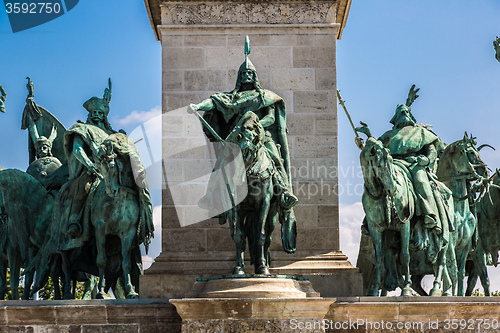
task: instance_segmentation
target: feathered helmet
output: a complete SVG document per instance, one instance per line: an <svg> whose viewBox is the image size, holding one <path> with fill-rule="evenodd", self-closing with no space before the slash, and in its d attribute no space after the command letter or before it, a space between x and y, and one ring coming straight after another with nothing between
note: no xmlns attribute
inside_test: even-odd
<svg viewBox="0 0 500 333"><path fill-rule="evenodd" d="M106 116L108 116L109 112L109 104L111 97L111 80L109 77L108 82L108 88L105 88L103 98L93 97L86 101L83 105L84 108L89 112L90 112L95 109L99 109L103 111Z"/></svg>
<svg viewBox="0 0 500 333"><path fill-rule="evenodd" d="M413 122L416 123L416 119L414 117L411 112L411 108L410 107L412 104L419 96L417 93L420 89L421 88L415 89L415 85L412 85L408 94L408 96L405 104L400 104L396 107L395 114L390 121L391 124L395 125L398 117L400 113L404 110L408 111L408 113Z"/></svg>

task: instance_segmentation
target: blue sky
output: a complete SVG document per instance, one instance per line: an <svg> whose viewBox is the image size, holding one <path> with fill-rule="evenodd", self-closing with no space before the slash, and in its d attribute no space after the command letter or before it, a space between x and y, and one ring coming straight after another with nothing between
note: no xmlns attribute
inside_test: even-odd
<svg viewBox="0 0 500 333"><path fill-rule="evenodd" d="M495 60L492 42L496 35L500 35L500 1L494 0L464 1L398 0L353 0L346 27L337 46L338 84L354 122L362 120L368 123L376 136L389 129L396 105L405 101L409 87L415 83L420 89L420 96L411 108L418 122L432 124L436 133L447 143L463 138L464 130L474 134L480 143L488 143L498 148L498 152L484 151L483 158L491 168L500 167L500 140L497 135L500 83L500 64ZM35 83L35 101L55 114L68 128L78 119L85 120L88 112L81 105L91 96L101 97L109 76L113 81L110 120L114 127L131 131L141 123L159 113L161 102L161 45L154 37L143 1L134 0L110 1L84 0L65 15L35 28L12 34L5 11L0 10L0 83L7 89L6 114L0 114L0 138L3 142L0 166L24 169L28 167L27 133L19 129L26 96L26 76L30 76ZM363 182L356 173L359 163L359 151L352 142L354 137L343 111L339 108L339 149L341 196L341 246L352 262L356 262L359 227L363 214L359 203L360 197L354 186ZM159 191L154 191L154 205L161 204ZM161 249L157 238L153 251L153 257ZM500 289L500 277L495 279L493 290Z"/></svg>
<svg viewBox="0 0 500 333"><path fill-rule="evenodd" d="M494 0L468 1L432 1L428 0L394 1L385 0L377 1L354 0L342 38L337 44L338 85L356 126L361 119L370 126L374 136L379 136L391 127L389 122L397 105L405 102L409 88L413 84L420 88L420 96L411 107L417 122L432 124L436 133L446 142L450 143L463 137L464 131L474 134L479 142L498 146L496 115L500 110L496 101L500 91L500 64L495 60L492 43L496 35L500 35L500 2ZM339 140L340 166L346 168L358 163L359 152L353 144L354 137L344 112L339 108ZM500 166L499 154L489 151L482 156L492 166ZM359 195L343 195L340 202L353 203L359 200ZM342 177L341 184L353 179Z"/></svg>

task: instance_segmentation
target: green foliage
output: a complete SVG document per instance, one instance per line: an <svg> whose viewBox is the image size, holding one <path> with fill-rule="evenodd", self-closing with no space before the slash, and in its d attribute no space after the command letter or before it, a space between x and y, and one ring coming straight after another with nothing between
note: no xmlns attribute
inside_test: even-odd
<svg viewBox="0 0 500 333"><path fill-rule="evenodd" d="M478 297L484 296L484 292L483 294L478 288L472 292L471 296ZM498 290L491 292L491 296L500 296L500 291Z"/></svg>
<svg viewBox="0 0 500 333"><path fill-rule="evenodd" d="M45 286L38 293L38 300L51 300L55 299L55 294L54 290L55 284L49 276L49 279ZM7 273L7 281L5 291L5 295L4 300L12 300L12 291L10 285L10 271L8 268ZM75 299L82 299L85 291L85 286L83 282L77 282L76 286L75 295ZM24 275L21 274L19 284L19 297L22 298L24 291Z"/></svg>

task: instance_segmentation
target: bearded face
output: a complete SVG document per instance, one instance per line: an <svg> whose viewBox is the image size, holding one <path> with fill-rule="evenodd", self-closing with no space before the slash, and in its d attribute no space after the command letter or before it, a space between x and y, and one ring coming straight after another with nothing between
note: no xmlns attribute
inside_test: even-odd
<svg viewBox="0 0 500 333"><path fill-rule="evenodd" d="M410 110L407 106L403 105L400 105L396 110L396 114L394 118L394 128L402 128L408 126L415 126L416 122L412 115Z"/></svg>

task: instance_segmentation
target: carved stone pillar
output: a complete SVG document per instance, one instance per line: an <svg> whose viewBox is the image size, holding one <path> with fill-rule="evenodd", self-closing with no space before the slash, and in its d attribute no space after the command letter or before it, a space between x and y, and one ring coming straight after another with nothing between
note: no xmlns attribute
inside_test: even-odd
<svg viewBox="0 0 500 333"><path fill-rule="evenodd" d="M298 232L296 253L290 256L282 251L279 223L273 235L271 269L273 273L305 275L310 278L315 290L328 297L358 295L362 292L361 276L342 253L339 245L338 178L336 84L336 40L340 37L349 9L350 0L310 1L256 1L214 2L145 0L153 29L162 44L163 60L163 114L199 102L215 92L234 90L238 67L244 59L243 48L245 34L249 35L252 47L251 60L256 67L262 87L273 91L285 99L294 191L300 200L295 209ZM193 211L193 207L175 205L171 193L172 184L179 185L194 173L192 162L205 157L207 153L202 149L205 138L189 138L189 156L179 160L171 160L166 169L166 188L163 192L162 252L141 280L141 297L183 297L192 288L195 278L229 274L234 264L235 248L227 226L220 226L214 218L182 228L179 221ZM163 159L176 157L176 147L187 142L185 136L190 129L182 117L164 117L163 130Z"/></svg>

